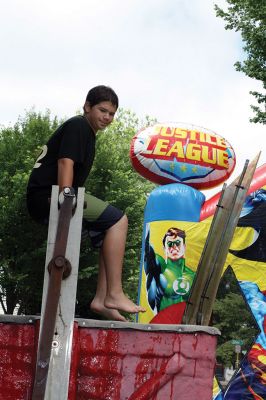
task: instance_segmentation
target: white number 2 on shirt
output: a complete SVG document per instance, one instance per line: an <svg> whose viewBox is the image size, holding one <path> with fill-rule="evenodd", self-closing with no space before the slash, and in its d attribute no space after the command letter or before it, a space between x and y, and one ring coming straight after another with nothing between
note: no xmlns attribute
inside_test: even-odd
<svg viewBox="0 0 266 400"><path fill-rule="evenodd" d="M42 149L41 153L38 157L34 166L34 168L38 168L42 165L41 164L40 160L46 156L48 149L47 145L44 145Z"/></svg>

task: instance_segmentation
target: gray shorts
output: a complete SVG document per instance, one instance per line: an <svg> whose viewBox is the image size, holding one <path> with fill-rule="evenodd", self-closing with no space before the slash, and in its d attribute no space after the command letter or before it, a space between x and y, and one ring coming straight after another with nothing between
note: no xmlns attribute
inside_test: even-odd
<svg viewBox="0 0 266 400"><path fill-rule="evenodd" d="M97 248L101 247L106 232L109 228L117 223L123 217L123 212L104 201L101 200L89 194L85 193L84 200L87 203L83 213L82 234L82 240L89 236L91 240L93 247ZM50 194L45 193L38 191L27 196L27 204L29 213L33 219L42 224L48 225L50 206Z"/></svg>
<svg viewBox="0 0 266 400"><path fill-rule="evenodd" d="M86 207L83 214L82 235L82 239L84 239L88 236L90 237L93 247L98 248L102 247L103 240L106 232L109 228L117 223L122 217L124 215L122 211L116 208L108 203L97 198L89 194L85 193L84 200L86 203Z"/></svg>

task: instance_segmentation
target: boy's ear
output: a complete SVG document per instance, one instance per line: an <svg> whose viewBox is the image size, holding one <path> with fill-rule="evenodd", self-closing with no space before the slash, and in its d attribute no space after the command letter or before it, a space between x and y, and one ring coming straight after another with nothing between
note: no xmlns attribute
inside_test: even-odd
<svg viewBox="0 0 266 400"><path fill-rule="evenodd" d="M84 110L87 112L89 112L91 108L90 104L87 100L84 105Z"/></svg>

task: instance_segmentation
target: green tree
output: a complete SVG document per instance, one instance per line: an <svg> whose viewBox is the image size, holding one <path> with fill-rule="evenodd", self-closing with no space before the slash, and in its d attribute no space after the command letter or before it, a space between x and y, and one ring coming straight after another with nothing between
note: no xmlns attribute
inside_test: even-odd
<svg viewBox="0 0 266 400"><path fill-rule="evenodd" d="M43 269L43 259L45 252L45 240L46 234L44 228L33 223L28 217L26 206L26 186L29 174L40 149L40 144L45 142L57 125L57 119L51 119L49 112L42 115L31 111L26 114L25 118L20 118L13 127L2 128L0 132L0 163L1 167L0 174L0 264L0 301L5 313L12 314L16 306L20 304L20 312L26 311L35 312L39 309L40 293L42 285Z"/></svg>
<svg viewBox="0 0 266 400"><path fill-rule="evenodd" d="M261 81L263 85L264 92L260 93L256 91L250 92L256 99L258 104L255 106L251 106L256 115L251 120L251 122L266 124L266 96L265 92L266 86L266 2L261 0L227 0L228 6L226 11L215 5L216 13L218 17L222 17L226 22L225 28L228 29L238 31L240 32L244 43L244 50L247 58L242 62L238 61L235 65L236 69L243 72L249 77Z"/></svg>
<svg viewBox="0 0 266 400"><path fill-rule="evenodd" d="M42 146L59 124L57 118L51 118L49 111L43 114L30 111L12 127L0 129L0 183L1 187L0 196L0 301L5 312L11 315L18 304L19 313L28 314L35 314L40 312L40 306L46 246L47 228L37 224L30 220L26 208L26 187L29 175ZM141 240L143 213L147 193L155 186L141 177L131 167L129 156L130 141L141 125L151 122L148 119L142 123L132 112L120 110L113 124L104 132L97 134L97 151L94 165L86 185L88 191L97 196L107 200L127 213L129 220L129 232L125 260L124 277L124 287L129 296L136 300ZM88 312L88 303L95 291L96 281L98 272L97 261L97 255L86 240L82 245L80 261L80 273L78 287L78 297L77 312L84 317Z"/></svg>

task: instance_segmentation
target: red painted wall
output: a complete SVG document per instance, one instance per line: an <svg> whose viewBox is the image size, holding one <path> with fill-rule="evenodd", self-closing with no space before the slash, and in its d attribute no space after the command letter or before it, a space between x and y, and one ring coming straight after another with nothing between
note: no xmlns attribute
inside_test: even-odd
<svg viewBox="0 0 266 400"><path fill-rule="evenodd" d="M168 400L175 399L190 400L195 399L207 400L212 398L212 390L215 356L216 337L204 333L188 334L182 334L174 332L157 332L117 330L107 330L80 328L80 356L77 383L77 399L82 400L88 399L141 400L147 399L158 400Z"/></svg>
<svg viewBox="0 0 266 400"><path fill-rule="evenodd" d="M174 400L178 399L187 400L207 400L212 399L212 388L215 360L216 336L201 332L186 333L154 331L142 331L130 329L104 329L85 327L79 327L75 323L73 342L69 392L68 400ZM0 323L0 400L30 400L35 368L36 340L38 333L38 324L16 324Z"/></svg>
<svg viewBox="0 0 266 400"><path fill-rule="evenodd" d="M30 400L31 398L32 385L36 359L37 348L36 344L38 336L38 323L34 325L22 324L12 324L0 323L0 400Z"/></svg>

